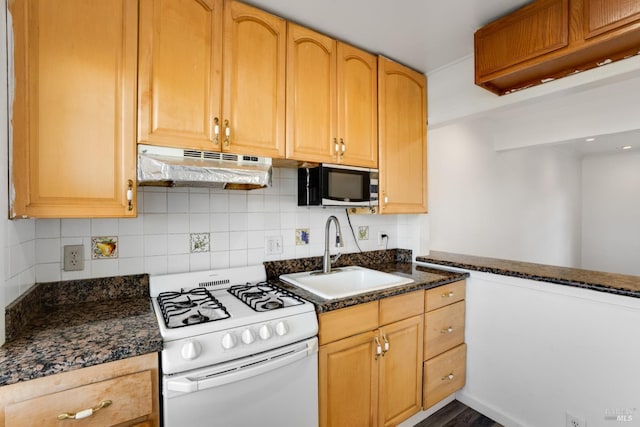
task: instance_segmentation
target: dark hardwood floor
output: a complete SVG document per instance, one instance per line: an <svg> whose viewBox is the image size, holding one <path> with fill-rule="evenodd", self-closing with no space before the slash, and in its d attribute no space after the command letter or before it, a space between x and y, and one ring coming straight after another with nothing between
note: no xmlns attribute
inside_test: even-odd
<svg viewBox="0 0 640 427"><path fill-rule="evenodd" d="M413 427L502 427L502 425L481 414L458 401L456 399L426 419L417 424Z"/></svg>

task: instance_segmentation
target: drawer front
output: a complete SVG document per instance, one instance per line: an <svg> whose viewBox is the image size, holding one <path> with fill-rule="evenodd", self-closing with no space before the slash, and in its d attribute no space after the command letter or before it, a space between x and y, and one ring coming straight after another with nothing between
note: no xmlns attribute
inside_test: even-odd
<svg viewBox="0 0 640 427"><path fill-rule="evenodd" d="M424 359L429 359L442 353L464 342L465 302L460 300L459 302L425 313L424 345Z"/></svg>
<svg viewBox="0 0 640 427"><path fill-rule="evenodd" d="M378 301L374 301L367 303L331 311L319 315L319 344L321 345L351 336L355 335L359 333L376 329L378 326Z"/></svg>
<svg viewBox="0 0 640 427"><path fill-rule="evenodd" d="M427 290L425 294L425 311L430 311L465 299L465 281L459 281L431 289Z"/></svg>
<svg viewBox="0 0 640 427"><path fill-rule="evenodd" d="M424 409L427 409L464 386L466 375L466 343L461 345L438 356L424 362L423 401Z"/></svg>
<svg viewBox="0 0 640 427"><path fill-rule="evenodd" d="M67 413L76 413L96 406L106 400L111 400L111 405L103 408L86 418L77 420L68 420L70 425L82 427L93 427L113 425L145 416L152 413L152 384L151 371L145 371L128 375L51 394L21 402L8 405L5 410L5 427L20 427L30 425L41 427L60 426L61 421L57 418L59 414Z"/></svg>
<svg viewBox="0 0 640 427"><path fill-rule="evenodd" d="M386 298L380 300L380 311L379 315L380 325L384 325L422 314L424 311L424 291L421 290Z"/></svg>

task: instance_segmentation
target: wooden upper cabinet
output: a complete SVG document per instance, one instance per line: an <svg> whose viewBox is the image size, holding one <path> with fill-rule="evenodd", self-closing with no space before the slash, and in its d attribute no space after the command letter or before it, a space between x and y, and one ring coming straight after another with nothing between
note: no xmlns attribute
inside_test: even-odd
<svg viewBox="0 0 640 427"><path fill-rule="evenodd" d="M427 109L426 77L422 74L380 56L378 61L379 131L379 189L381 213L427 213L427 148L426 131Z"/></svg>
<svg viewBox="0 0 640 427"><path fill-rule="evenodd" d="M582 0L584 3L584 37L587 39L621 27L640 20L640 1L636 0Z"/></svg>
<svg viewBox="0 0 640 427"><path fill-rule="evenodd" d="M287 158L304 161L331 163L336 163L335 147L338 143L336 133L336 52L336 42L329 37L293 23L288 23L287 70L287 141L286 146Z"/></svg>
<svg viewBox="0 0 640 427"><path fill-rule="evenodd" d="M229 144L224 143L225 138L223 134L223 150L241 154L252 154L284 159L285 153L285 104L286 48L286 22L282 19L236 1L225 3L223 63L223 126L228 119L230 129Z"/></svg>
<svg viewBox="0 0 640 427"><path fill-rule="evenodd" d="M138 6L137 1L119 0L108 2L29 0L16 0L9 3L13 26L14 47L13 70L15 86L12 110L12 182L15 194L11 201L10 217L120 217L135 216L136 167L135 126ZM130 187L131 203L126 199Z"/></svg>
<svg viewBox="0 0 640 427"><path fill-rule="evenodd" d="M377 144L378 140L377 127L377 60L376 56L342 42L337 42L337 49L338 97L337 95L339 151L343 154L339 157L338 162L350 165L377 168L378 164L378 155Z"/></svg>
<svg viewBox="0 0 640 427"><path fill-rule="evenodd" d="M195 0L140 0L139 81L138 89L139 99L138 142L150 144L209 150L214 150L214 117L220 118L222 39L222 0L201 1Z"/></svg>
<svg viewBox="0 0 640 427"><path fill-rule="evenodd" d="M141 0L139 79L139 109L138 142L155 145L278 157L284 157L286 33L285 21L267 13L234 1L212 0Z"/></svg>
<svg viewBox="0 0 640 427"><path fill-rule="evenodd" d="M534 2L513 13L482 28L475 33L475 46L476 76L486 76L524 61L567 46L569 41L569 31L568 27L569 5L568 0L544 0Z"/></svg>
<svg viewBox="0 0 640 427"><path fill-rule="evenodd" d="M640 43L640 0L536 0L520 9L493 22L475 32L475 83L480 86L497 94L501 95L587 70L638 54Z"/></svg>
<svg viewBox="0 0 640 427"><path fill-rule="evenodd" d="M287 158L303 161L343 164L377 168L377 69L376 56L301 26L289 23L288 37L287 84Z"/></svg>

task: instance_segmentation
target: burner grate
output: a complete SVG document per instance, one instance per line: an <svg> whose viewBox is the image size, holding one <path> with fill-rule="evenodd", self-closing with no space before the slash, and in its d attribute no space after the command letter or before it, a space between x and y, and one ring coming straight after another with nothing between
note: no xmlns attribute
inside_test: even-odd
<svg viewBox="0 0 640 427"><path fill-rule="evenodd" d="M225 319L230 317L230 315L224 306L205 288L194 288L196 289L184 290L177 292L163 292L158 295L157 300L163 316L165 323L168 328L175 328Z"/></svg>
<svg viewBox="0 0 640 427"><path fill-rule="evenodd" d="M265 282L261 282L256 284L237 285L228 288L228 292L257 312L263 312L293 306L302 304L305 302L294 294L286 290Z"/></svg>

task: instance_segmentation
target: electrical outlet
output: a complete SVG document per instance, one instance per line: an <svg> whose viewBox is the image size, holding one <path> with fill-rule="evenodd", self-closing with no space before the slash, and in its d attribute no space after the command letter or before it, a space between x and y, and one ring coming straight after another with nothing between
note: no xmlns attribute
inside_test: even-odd
<svg viewBox="0 0 640 427"><path fill-rule="evenodd" d="M571 414L568 412L566 412L566 427L586 427L586 421L583 419Z"/></svg>
<svg viewBox="0 0 640 427"><path fill-rule="evenodd" d="M84 247L81 243L80 245L65 245L64 248L63 271L80 271L84 269Z"/></svg>
<svg viewBox="0 0 640 427"><path fill-rule="evenodd" d="M266 236L265 239L265 251L266 255L277 255L282 254L283 250L282 236Z"/></svg>
<svg viewBox="0 0 640 427"><path fill-rule="evenodd" d="M386 244L388 245L388 242L389 236L386 232L382 231L379 231L378 233L378 237L377 241L379 246L382 246Z"/></svg>

